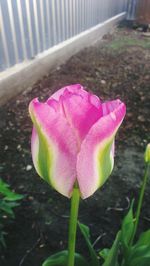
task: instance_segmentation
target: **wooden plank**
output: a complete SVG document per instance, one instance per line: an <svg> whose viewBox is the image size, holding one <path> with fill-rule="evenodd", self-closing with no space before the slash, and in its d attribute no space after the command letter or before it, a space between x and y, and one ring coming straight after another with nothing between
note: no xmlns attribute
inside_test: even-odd
<svg viewBox="0 0 150 266"><path fill-rule="evenodd" d="M136 18L139 23L146 24L150 24L150 0L139 0L139 3L137 7L137 13Z"/></svg>

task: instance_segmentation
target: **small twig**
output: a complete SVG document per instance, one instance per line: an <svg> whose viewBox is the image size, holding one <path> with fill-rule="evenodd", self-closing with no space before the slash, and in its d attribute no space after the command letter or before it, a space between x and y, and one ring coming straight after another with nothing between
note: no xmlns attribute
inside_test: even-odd
<svg viewBox="0 0 150 266"><path fill-rule="evenodd" d="M106 233L101 233L103 234L99 235L92 245L93 247L100 241L102 237L106 235Z"/></svg>
<svg viewBox="0 0 150 266"><path fill-rule="evenodd" d="M150 218L148 217L144 217L144 220L148 221L149 222L150 222Z"/></svg>
<svg viewBox="0 0 150 266"><path fill-rule="evenodd" d="M121 211L119 212L123 211L128 210L130 205L130 199L127 197L126 196L127 206L125 208L117 207L108 207L106 211L114 210L117 211Z"/></svg>
<svg viewBox="0 0 150 266"><path fill-rule="evenodd" d="M38 238L34 245L28 250L27 250L25 254L22 258L19 264L19 266L22 266L24 262L27 257L36 247L41 240L41 236L40 238Z"/></svg>
<svg viewBox="0 0 150 266"><path fill-rule="evenodd" d="M53 214L57 217L65 219L69 219L70 215L69 217L69 213L68 215L66 214L62 215L64 214L59 214L57 213L53 210L51 210L52 214ZM86 215L80 214L79 217L80 218L85 216Z"/></svg>

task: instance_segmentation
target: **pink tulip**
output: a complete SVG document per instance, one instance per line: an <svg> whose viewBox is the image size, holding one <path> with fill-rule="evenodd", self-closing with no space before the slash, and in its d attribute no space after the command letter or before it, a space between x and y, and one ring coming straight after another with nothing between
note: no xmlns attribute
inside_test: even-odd
<svg viewBox="0 0 150 266"><path fill-rule="evenodd" d="M59 192L65 196L70 198L75 184L79 187L80 193L82 198L86 198L92 195L98 188L102 186L111 173L114 165L114 140L116 133L124 118L126 110L125 104L119 100L109 101L102 104L98 97L88 92L80 85L76 84L65 87L59 90L55 93L44 103L39 102L37 98L32 100L29 106L29 111L34 125L32 135L31 145L33 162L38 174Z"/></svg>

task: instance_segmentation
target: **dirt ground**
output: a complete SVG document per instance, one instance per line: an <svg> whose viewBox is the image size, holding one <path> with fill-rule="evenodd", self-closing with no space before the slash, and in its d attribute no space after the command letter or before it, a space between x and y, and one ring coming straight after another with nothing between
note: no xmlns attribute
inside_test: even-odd
<svg viewBox="0 0 150 266"><path fill-rule="evenodd" d="M113 34L109 34L105 36L102 42L98 43L94 46L83 50L74 56L63 65L52 72L34 85L33 88L27 88L24 92L8 102L8 104L2 107L0 111L0 140L2 148L0 163L1 177L9 183L14 190L25 195L21 205L15 210L16 218L11 223L7 222L5 230L8 233L6 237L7 249L0 252L0 265L5 266L40 266L44 259L53 253L67 248L68 224L68 220L70 203L68 199L60 195L52 189L37 176L32 164L30 149L30 138L32 125L28 113L28 105L31 99L35 97L46 98L58 89L66 85L76 83L80 83L96 94L103 100L107 100L119 98L127 104L127 114L116 139L116 154L114 171L111 176L102 189L97 191L94 195L85 201L81 201L79 217L80 221L86 224L90 227L93 243L98 236L103 235L94 247L98 250L104 247L110 247L113 239L129 206L129 202L133 197L137 199L140 183L144 169L143 154L146 145L150 140L149 136L150 122L150 38L142 36L141 32L136 31L123 27L119 27ZM148 229L150 226L150 185L148 185L145 197L139 231ZM77 250L86 255L86 245L79 231L78 233Z"/></svg>

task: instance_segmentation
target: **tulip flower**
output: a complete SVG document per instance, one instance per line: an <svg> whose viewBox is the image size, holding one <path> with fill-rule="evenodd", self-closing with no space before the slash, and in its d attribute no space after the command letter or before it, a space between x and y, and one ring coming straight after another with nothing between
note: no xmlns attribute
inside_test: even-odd
<svg viewBox="0 0 150 266"><path fill-rule="evenodd" d="M77 84L64 87L55 93L45 102L39 102L37 98L31 101L29 107L30 115L34 125L32 135L31 145L33 162L38 174L60 193L69 198L72 196L73 189L76 183L79 189L81 198L85 199L93 194L98 188L102 186L112 172L114 161L114 142L115 136L124 118L126 110L125 104L119 100L115 100L102 103L98 97L88 92L80 85Z"/></svg>
<svg viewBox="0 0 150 266"><path fill-rule="evenodd" d="M32 133L31 146L33 162L38 174L45 180L55 189L66 197L71 198L71 207L69 227L68 256L67 258L68 266L74 266L75 258L75 253L76 233L78 214L79 203L80 197L84 199L92 195L98 188L102 186L112 172L114 161L114 141L116 133L125 115L126 109L125 105L119 100L110 101L102 103L98 97L88 92L81 86L81 85L78 84L65 87L54 93L45 103L39 102L37 98L31 101L29 108L30 115L34 125Z"/></svg>

